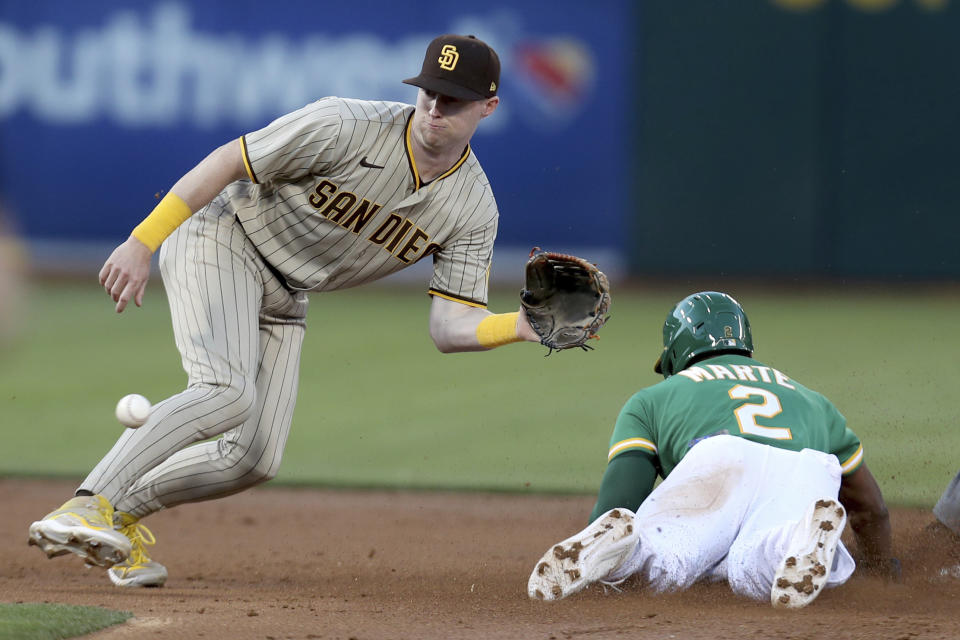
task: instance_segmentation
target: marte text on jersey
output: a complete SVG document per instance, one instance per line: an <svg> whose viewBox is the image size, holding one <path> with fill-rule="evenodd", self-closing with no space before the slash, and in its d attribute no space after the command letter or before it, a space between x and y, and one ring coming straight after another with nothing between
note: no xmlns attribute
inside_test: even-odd
<svg viewBox="0 0 960 640"><path fill-rule="evenodd" d="M781 386L791 389L796 388L789 383L789 378L774 368L760 365L708 364L702 366L693 366L677 373L696 382L701 382L705 380L720 380L724 379L757 382L775 383Z"/></svg>

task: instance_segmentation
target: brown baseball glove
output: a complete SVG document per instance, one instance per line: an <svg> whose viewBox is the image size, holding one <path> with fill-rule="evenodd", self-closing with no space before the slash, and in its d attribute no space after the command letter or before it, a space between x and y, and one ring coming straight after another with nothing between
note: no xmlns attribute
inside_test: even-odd
<svg viewBox="0 0 960 640"><path fill-rule="evenodd" d="M597 332L607 322L610 299L608 279L595 265L575 256L545 251L535 246L525 267L525 287L520 294L521 303L531 326L541 339L541 343L550 349L548 355L554 351L578 347L585 350L592 349L586 342L595 337Z"/></svg>

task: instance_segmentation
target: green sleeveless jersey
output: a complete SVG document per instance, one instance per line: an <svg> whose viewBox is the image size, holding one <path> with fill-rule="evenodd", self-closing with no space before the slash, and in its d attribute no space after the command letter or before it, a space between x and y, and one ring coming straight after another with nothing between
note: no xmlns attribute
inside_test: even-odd
<svg viewBox="0 0 960 640"><path fill-rule="evenodd" d="M660 474L665 478L697 441L713 435L728 434L776 447L798 451L807 448L837 455L845 476L857 469L862 461L862 446L856 435L847 427L845 418L824 396L807 388L774 369L746 356L726 354L702 361L653 386L640 390L627 401L619 414L610 443L608 461L627 451L640 451L652 456Z"/></svg>

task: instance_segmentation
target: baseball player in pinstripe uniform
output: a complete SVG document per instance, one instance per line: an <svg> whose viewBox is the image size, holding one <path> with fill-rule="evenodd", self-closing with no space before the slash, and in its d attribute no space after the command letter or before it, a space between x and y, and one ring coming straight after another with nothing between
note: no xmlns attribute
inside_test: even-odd
<svg viewBox="0 0 960 640"><path fill-rule="evenodd" d="M918 539L919 548L936 549L945 557L944 565L937 567L925 567L937 571L941 578L948 578L960 579L960 472L958 472L949 483L938 500L933 509L934 520L925 527Z"/></svg>
<svg viewBox="0 0 960 640"><path fill-rule="evenodd" d="M935 506L933 512L938 522L948 529L956 536L960 537L960 472L958 472L945 489Z"/></svg>
<svg viewBox="0 0 960 640"><path fill-rule="evenodd" d="M595 582L616 583L634 575L653 592L682 590L701 580L727 581L734 592L787 609L807 606L826 587L842 584L854 572L854 560L839 540L849 513L863 565L896 576L900 563L893 558L889 517L878 485L863 461L863 446L829 400L752 357L753 339L746 313L732 297L718 292L699 292L684 299L668 314L663 330L663 352L654 369L666 379L633 395L621 409L609 446L608 462L589 527L552 547L536 565L527 584L530 597L548 600L563 598ZM657 474L665 479L655 489Z"/></svg>
<svg viewBox="0 0 960 640"><path fill-rule="evenodd" d="M521 311L496 315L486 310L487 280L499 215L489 182L469 144L479 122L497 109L500 63L494 50L474 36L443 35L429 43L420 75L403 81L419 88L416 105L328 97L308 105L218 148L172 186L170 192L106 261L99 278L121 313L130 301L141 305L153 251L159 248L160 269L169 300L175 337L189 381L186 390L155 405L145 425L126 431L66 504L31 525L28 538L50 556L73 552L92 564L108 567L109 578L118 586L159 586L166 580L167 570L146 553L155 540L139 519L166 507L227 496L275 477L293 417L309 293L368 284L425 258L433 260L429 331L441 352L484 350L516 341L540 342Z"/></svg>

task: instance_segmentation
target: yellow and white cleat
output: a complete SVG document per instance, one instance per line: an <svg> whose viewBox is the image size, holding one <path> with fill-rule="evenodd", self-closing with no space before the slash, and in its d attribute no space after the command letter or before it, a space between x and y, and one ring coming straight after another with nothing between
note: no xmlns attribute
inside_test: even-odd
<svg viewBox="0 0 960 640"><path fill-rule="evenodd" d="M30 525L28 544L38 546L50 558L68 553L73 553L83 558L87 564L109 567L127 559L131 551L131 545L127 537L115 530L113 524L114 509L107 499L100 495L75 497L65 503L58 509Z"/></svg>
<svg viewBox="0 0 960 640"><path fill-rule="evenodd" d="M108 571L109 578L116 586L127 587L159 587L164 584L168 576L167 569L161 564L152 560L147 552L146 547L155 545L156 540L151 531L145 526L139 523L139 519L127 512L116 512L115 521L118 531L128 539L131 545L131 553L126 560L111 567Z"/></svg>

